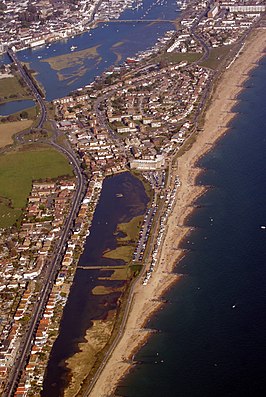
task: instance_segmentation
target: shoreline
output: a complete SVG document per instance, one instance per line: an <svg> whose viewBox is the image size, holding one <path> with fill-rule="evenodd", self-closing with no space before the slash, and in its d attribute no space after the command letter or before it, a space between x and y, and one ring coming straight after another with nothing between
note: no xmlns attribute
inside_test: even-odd
<svg viewBox="0 0 266 397"><path fill-rule="evenodd" d="M136 352L147 340L152 331L145 328L148 321L163 305L162 296L175 283L183 276L172 273L185 253L180 247L181 242L187 235L191 228L186 225L186 220L192 213L195 207L195 201L209 189L205 186L196 185L196 179L203 170L197 166L198 161L212 149L216 143L230 128L229 124L238 113L233 112L233 108L238 102L237 96L245 89L243 85L248 78L251 71L256 68L258 63L265 55L265 28L255 28L249 35L245 43L243 51L223 73L216 82L214 90L211 95L208 108L205 114L203 132L197 136L197 140L190 149L177 159L177 170L173 176L179 175L182 184L177 191L173 210L168 220L167 232L163 241L159 263L157 268L147 285L143 286L140 278L135 284L131 306L124 331L107 362L98 377L90 393L90 397L106 397L111 395L123 377L127 374L134 364L132 360Z"/></svg>

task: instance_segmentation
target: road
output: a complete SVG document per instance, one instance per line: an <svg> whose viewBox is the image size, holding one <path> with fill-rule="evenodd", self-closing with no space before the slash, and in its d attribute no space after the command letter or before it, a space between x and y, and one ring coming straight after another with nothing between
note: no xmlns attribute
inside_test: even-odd
<svg viewBox="0 0 266 397"><path fill-rule="evenodd" d="M210 0L207 4L206 8L197 16L194 22L191 27L191 33L196 40L197 41L199 42L203 49L203 53L202 57L195 62L196 63L204 61L208 59L210 51L210 49L208 46L199 34L196 33L195 30L197 28L198 24L206 15L208 11L210 6L214 3L214 0Z"/></svg>
<svg viewBox="0 0 266 397"><path fill-rule="evenodd" d="M76 177L76 187L70 211L62 229L62 232L52 256L45 274L44 275L43 286L34 307L29 325L25 335L22 341L14 364L10 371L7 387L2 397L12 397L20 377L21 373L24 368L31 349L38 323L44 310L47 301L62 260L66 245L69 237L83 197L86 189L86 183L85 178L81 170L79 161L70 147L60 146L55 140L57 136L57 130L54 122L54 135L47 143L64 154L70 162ZM38 89L27 74L13 51L9 50L8 54L12 60L17 66L21 76L31 90L36 100L40 106L41 113L37 128L42 128L42 127L47 118L46 104Z"/></svg>
<svg viewBox="0 0 266 397"><path fill-rule="evenodd" d="M37 128L42 128L45 121L46 121L47 115L46 105L44 100L42 97L39 89L35 82L29 77L22 65L18 59L15 53L12 49L8 49L7 53L8 55L12 61L17 67L20 74L24 81L30 89L35 99L39 105L40 107L41 114L40 118L38 122Z"/></svg>
<svg viewBox="0 0 266 397"><path fill-rule="evenodd" d="M4 396L8 397L12 396L20 374L24 367L31 348L35 332L39 321L44 309L53 285L55 278L60 266L62 257L68 240L73 223L78 211L83 193L83 175L78 174L76 179L80 178L79 183L77 183L77 189L74 196L71 210L63 228L63 231L59 239L57 246L50 264L44 277L43 287L39 295L38 300L34 308L28 330L25 337L23 344L16 362L11 371L7 390ZM60 146L53 142L53 146L57 149L64 152L64 151ZM79 167L75 163L76 160L74 155L72 159L74 167Z"/></svg>

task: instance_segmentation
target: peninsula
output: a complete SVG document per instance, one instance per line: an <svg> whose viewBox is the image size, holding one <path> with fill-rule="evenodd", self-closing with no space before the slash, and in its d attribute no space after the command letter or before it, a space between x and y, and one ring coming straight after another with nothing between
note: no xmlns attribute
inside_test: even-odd
<svg viewBox="0 0 266 397"><path fill-rule="evenodd" d="M13 19L17 21L15 26L0 34L2 50L6 50L13 63L13 70L8 66L4 66L2 82L14 75L23 86L23 95L36 99L36 110L30 121L29 114L18 113L16 121L28 121L22 132L8 133L0 160L7 169L4 177L12 174L12 159L22 165L19 176L11 185L2 183L0 207L1 211L0 259L3 266L0 293L2 305L0 330L1 334L1 391L4 396L41 396L49 357L59 333L63 310L71 296L71 286L86 240L90 235L94 214L102 191L103 181L110 176L129 171L138 177L145 186L148 204L139 206L130 220L119 224L115 233L117 247L102 252L102 258L117 262L105 267L100 265L100 270L109 270L112 274L101 278L91 294L105 296L117 292L116 309L109 312L106 320L94 320L79 351L63 363L70 373L64 395L102 397L112 395L119 381L134 364L134 354L153 332L145 327L148 320L163 304L163 293L182 277L172 272L184 253L179 244L190 230L186 225L186 218L191 214L196 199L206 190L196 183L201 170L196 163L226 131L235 113L233 107L249 73L265 54L265 4L251 0L245 5L233 1L205 2L198 0L181 3L183 13L180 21L173 21L177 29L166 32L153 47L137 54L122 64L111 67L92 82L63 98L59 98L48 104L43 91L31 70L20 62L17 51L27 47L81 32L94 22L118 18L126 7L139 9L141 2L121 2L117 0L109 10L108 2L78 1L58 5L57 14L63 17L55 22L49 2L44 6L29 3L19 6L8 1L2 2L2 17L11 24ZM77 377L73 366L81 356L87 370ZM45 32L53 27L52 37L35 36L39 27ZM60 69L61 58L49 59L49 63ZM102 285L104 280L121 282L118 287ZM36 163L37 173L30 173L30 162ZM79 6L86 17L79 21ZM46 163L47 146L51 149L48 156L51 166ZM5 118L0 120L3 126L11 121ZM19 178L21 191L14 188ZM123 193L116 193L116 199L123 199ZM70 27L67 21L70 11L72 15ZM94 342L93 353L86 357Z"/></svg>
<svg viewBox="0 0 266 397"><path fill-rule="evenodd" d="M265 29L255 29L248 39L241 55L220 77L212 94L211 101L204 118L203 130L192 147L178 158L176 168L172 169L172 177L179 176L182 183L176 193L174 206L168 220L163 242L161 244L157 266L148 284L144 285L141 279L133 286L130 305L127 319L122 334L101 371L97 374L92 385L88 390L91 397L102 397L111 396L122 377L127 373L134 364L134 355L139 347L143 345L149 336L151 331L145 328L147 322L153 314L163 306L162 296L181 276L171 272L185 253L180 248L180 242L190 233L190 228L186 226L186 220L193 210L196 199L205 192L205 188L197 184L197 178L202 171L197 164L199 159L211 149L215 143L227 130L230 122L235 115L233 109L237 102L237 98L250 72L265 54Z"/></svg>

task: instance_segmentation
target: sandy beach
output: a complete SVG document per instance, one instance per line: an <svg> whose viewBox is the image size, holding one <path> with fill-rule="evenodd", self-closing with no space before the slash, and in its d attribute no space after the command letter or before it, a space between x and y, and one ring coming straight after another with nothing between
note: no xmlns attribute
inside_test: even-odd
<svg viewBox="0 0 266 397"><path fill-rule="evenodd" d="M228 129L228 124L236 114L231 111L244 82L248 77L248 73L256 66L256 62L265 54L266 29L255 29L249 37L239 56L223 74L219 80L206 113L204 127L191 149L178 159L178 166L176 172L180 179L181 185L177 191L175 204L173 210L168 219L166 234L162 247L159 263L151 278L146 286L142 285L142 280L138 280L134 287L133 299L124 332L97 380L90 394L91 397L106 397L112 394L121 378L127 373L132 365L132 357L139 347L143 345L152 331L144 328L152 314L163 305L161 298L165 291L169 289L182 276L172 273L172 271L184 253L179 247L182 240L190 230L186 225L186 220L193 210L195 199L205 192L205 188L195 184L201 169L197 167L198 160L212 148L215 143Z"/></svg>

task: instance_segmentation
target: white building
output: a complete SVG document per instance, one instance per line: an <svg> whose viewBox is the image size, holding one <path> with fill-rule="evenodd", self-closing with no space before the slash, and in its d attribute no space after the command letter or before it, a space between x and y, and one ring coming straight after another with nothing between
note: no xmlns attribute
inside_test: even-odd
<svg viewBox="0 0 266 397"><path fill-rule="evenodd" d="M145 171L148 170L155 170L163 168L165 164L165 160L163 155L158 155L153 158L149 159L138 159L140 160L135 159L130 162L130 168L133 168Z"/></svg>

